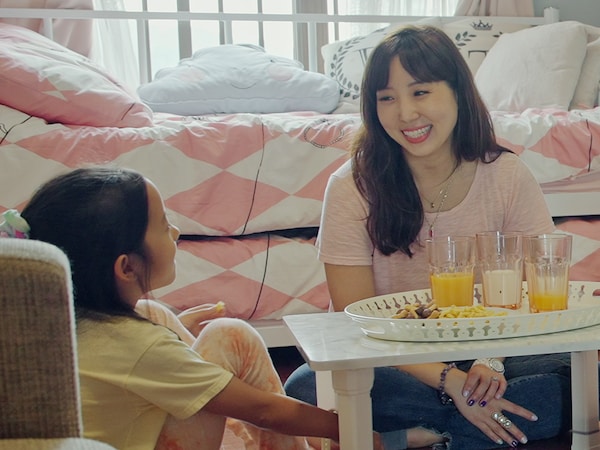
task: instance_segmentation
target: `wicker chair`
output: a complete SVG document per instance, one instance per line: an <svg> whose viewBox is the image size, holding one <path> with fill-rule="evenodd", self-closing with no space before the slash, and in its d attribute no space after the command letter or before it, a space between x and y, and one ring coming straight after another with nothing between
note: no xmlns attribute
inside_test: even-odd
<svg viewBox="0 0 600 450"><path fill-rule="evenodd" d="M78 380L71 279L69 262L65 254L56 247L39 241L5 238L0 239L0 450L42 449L63 450L77 449L104 450L114 449L109 445L82 437L82 423Z"/></svg>

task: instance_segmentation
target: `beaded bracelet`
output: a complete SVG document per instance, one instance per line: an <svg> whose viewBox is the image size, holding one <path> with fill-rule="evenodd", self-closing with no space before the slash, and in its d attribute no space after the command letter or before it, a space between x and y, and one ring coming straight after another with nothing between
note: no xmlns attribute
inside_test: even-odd
<svg viewBox="0 0 600 450"><path fill-rule="evenodd" d="M451 369L456 368L456 363L449 363L442 371L440 374L440 382L438 388L438 395L440 402L444 405L451 403L453 403L453 399L445 392L445 383L447 374Z"/></svg>

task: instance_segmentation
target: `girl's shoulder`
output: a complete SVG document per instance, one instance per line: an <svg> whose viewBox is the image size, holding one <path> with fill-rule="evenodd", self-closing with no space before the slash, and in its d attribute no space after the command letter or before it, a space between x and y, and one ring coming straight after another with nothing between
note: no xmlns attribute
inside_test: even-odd
<svg viewBox="0 0 600 450"><path fill-rule="evenodd" d="M86 319L78 321L77 328L77 335L78 341L83 345L94 347L115 345L119 347L126 347L133 353L143 352L147 348L152 345L158 340L165 339L172 339L176 335L164 326L156 325L148 320L129 317L115 317L109 319L100 321L98 320Z"/></svg>

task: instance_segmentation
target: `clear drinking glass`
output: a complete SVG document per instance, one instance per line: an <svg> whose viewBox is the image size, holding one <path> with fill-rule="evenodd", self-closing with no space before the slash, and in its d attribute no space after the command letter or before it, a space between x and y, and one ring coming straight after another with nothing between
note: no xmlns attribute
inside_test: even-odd
<svg viewBox="0 0 600 450"><path fill-rule="evenodd" d="M477 260L482 273L483 302L484 306L520 309L522 302L523 267L523 255L522 234L518 232L489 231L476 234Z"/></svg>
<svg viewBox="0 0 600 450"><path fill-rule="evenodd" d="M524 248L524 257L530 313L564 310L568 308L568 298L569 270L571 261L572 243L572 236L558 233L553 233L534 236L524 236L523 240Z"/></svg>
<svg viewBox="0 0 600 450"><path fill-rule="evenodd" d="M426 240L426 247L428 258L430 281L433 299L439 307L462 306L472 306L474 300L473 291L474 283L473 274L475 263L475 236L445 236Z"/></svg>

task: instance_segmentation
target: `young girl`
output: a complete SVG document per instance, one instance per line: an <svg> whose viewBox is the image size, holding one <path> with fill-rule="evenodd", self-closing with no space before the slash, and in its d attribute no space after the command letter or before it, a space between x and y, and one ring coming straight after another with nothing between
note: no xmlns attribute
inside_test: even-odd
<svg viewBox="0 0 600 450"><path fill-rule="evenodd" d="M327 186L318 241L320 260L324 263L333 308L340 312L350 303L374 296L429 287L425 240L433 236L469 235L488 230L518 231L531 235L555 230L538 183L518 157L496 144L490 117L476 89L469 69L451 38L435 27L405 27L386 37L371 53L364 73L361 102L363 124L355 139L351 159L332 175ZM432 445L461 450L480 450L524 443L529 439L550 438L563 431L570 416L570 358L563 355L460 361L376 369L372 397L375 429L383 432L393 426L405 428L404 449ZM287 394L314 403L314 374L304 365L289 378L285 386Z"/></svg>
<svg viewBox="0 0 600 450"><path fill-rule="evenodd" d="M309 448L306 439L298 436L314 436L338 441L337 415L285 396L281 384L259 335L243 321L223 318L212 321L195 337L184 328L175 315L155 302L144 302L137 311L170 326L173 330L154 324L136 312L136 302L146 293L173 282L176 271L174 259L179 230L168 221L160 194L154 184L136 172L117 168L78 169L49 181L36 192L19 217L7 213L3 233L49 242L64 250L71 262L76 314L79 370L85 436L106 442L121 450L134 449L220 449L227 417L233 418L227 427L247 449L295 450ZM376 435L375 448L383 449Z"/></svg>

